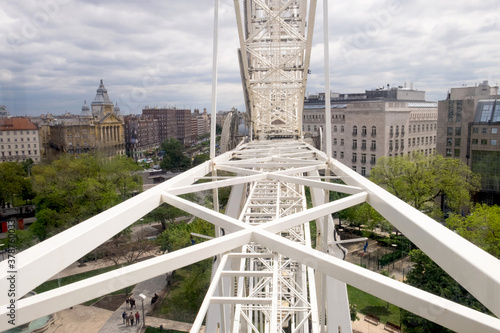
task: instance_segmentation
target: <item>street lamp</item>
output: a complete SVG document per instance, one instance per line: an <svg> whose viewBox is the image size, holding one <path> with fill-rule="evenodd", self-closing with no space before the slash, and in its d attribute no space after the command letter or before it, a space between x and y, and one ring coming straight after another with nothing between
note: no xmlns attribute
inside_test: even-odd
<svg viewBox="0 0 500 333"><path fill-rule="evenodd" d="M393 249L392 254L393 252L392 260L393 258L393 270L394 272L395 258L395 251L397 247L397 244L394 243L392 244L391 245Z"/></svg>
<svg viewBox="0 0 500 333"><path fill-rule="evenodd" d="M141 293L142 294L139 294L140 299L141 297L142 305L142 312L143 324L144 329L145 327L145 320L144 305L144 301L146 298L146 296Z"/></svg>
<svg viewBox="0 0 500 333"><path fill-rule="evenodd" d="M143 223L144 219L142 218L140 219L141 227L141 237L144 238L143 225Z"/></svg>

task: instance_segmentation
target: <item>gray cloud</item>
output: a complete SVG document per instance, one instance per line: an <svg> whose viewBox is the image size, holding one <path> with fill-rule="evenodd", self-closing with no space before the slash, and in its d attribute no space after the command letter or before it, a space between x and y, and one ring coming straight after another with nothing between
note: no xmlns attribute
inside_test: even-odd
<svg viewBox="0 0 500 333"><path fill-rule="evenodd" d="M81 0L11 1L3 1L0 12L0 56L2 63L0 70L0 101L15 115L70 112L78 113L84 100L91 101L102 78L113 101L117 101L125 113L139 113L144 105L169 105L181 107L210 109L212 64L213 1L204 0L176 1L99 1ZM347 2L329 2L331 88L339 92L358 92L388 84L398 85L413 82L416 89L426 90L428 100L444 99L450 87L488 80L492 83L500 83L499 57L500 51L496 44L500 37L500 17L494 0L485 0L478 4L462 0L451 3L426 0L381 0L371 1L354 0ZM232 0L221 0L220 24L218 109L244 108L236 49L239 45ZM312 93L324 90L323 66L322 1L318 5L310 74L307 91Z"/></svg>

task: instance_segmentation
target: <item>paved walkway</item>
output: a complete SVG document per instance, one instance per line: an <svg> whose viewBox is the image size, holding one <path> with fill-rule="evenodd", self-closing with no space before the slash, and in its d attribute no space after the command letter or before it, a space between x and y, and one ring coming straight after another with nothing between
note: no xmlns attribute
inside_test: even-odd
<svg viewBox="0 0 500 333"><path fill-rule="evenodd" d="M125 301L111 316L104 326L100 329L99 333L129 332L138 332L142 325L143 321L143 314L141 300L138 294L142 294L147 297L144 303L144 313L148 313L151 307L151 297L156 293L158 293L165 288L167 284L166 275L161 275L154 278L138 283L131 293L136 301L136 307L132 311ZM134 315L138 311L140 314L140 325L127 326L123 323L122 314L125 310L128 315L131 311ZM146 326L148 319L146 315Z"/></svg>

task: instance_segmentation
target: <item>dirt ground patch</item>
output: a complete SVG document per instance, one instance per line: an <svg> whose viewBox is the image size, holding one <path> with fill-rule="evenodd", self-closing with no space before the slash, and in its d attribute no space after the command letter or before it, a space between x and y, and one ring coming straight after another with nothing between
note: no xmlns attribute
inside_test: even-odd
<svg viewBox="0 0 500 333"><path fill-rule="evenodd" d="M121 294L117 295L109 295L104 297L92 305L95 307L112 311L116 311L124 302L126 298L126 294Z"/></svg>

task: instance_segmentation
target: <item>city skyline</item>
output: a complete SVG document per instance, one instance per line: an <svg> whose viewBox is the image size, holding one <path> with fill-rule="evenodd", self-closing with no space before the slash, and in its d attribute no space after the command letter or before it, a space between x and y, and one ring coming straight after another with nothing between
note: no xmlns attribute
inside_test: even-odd
<svg viewBox="0 0 500 333"><path fill-rule="evenodd" d="M79 113L85 99L89 105L102 78L112 100L118 103L123 114L140 113L144 106L166 106L193 109L211 108L213 2L204 0L127 3L102 3L91 1L54 0L43 2L33 1L7 2L0 11L0 53L3 65L0 69L0 104L5 105L12 116L34 116L45 113L61 114L65 112ZM360 0L329 4L331 91L343 93L355 93L388 85L407 85L426 92L427 100L435 101L445 99L449 88L489 81L491 85L500 84L500 70L494 60L500 58L500 51L494 42L500 38L500 16L492 9L496 3L490 0L480 4L458 1L450 4L428 1L378 1L368 6ZM221 0L217 110L244 109L243 96L236 50L239 46L232 0ZM322 92L324 84L323 71L322 2L319 0L307 93Z"/></svg>

